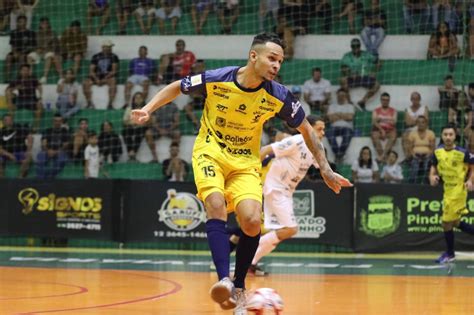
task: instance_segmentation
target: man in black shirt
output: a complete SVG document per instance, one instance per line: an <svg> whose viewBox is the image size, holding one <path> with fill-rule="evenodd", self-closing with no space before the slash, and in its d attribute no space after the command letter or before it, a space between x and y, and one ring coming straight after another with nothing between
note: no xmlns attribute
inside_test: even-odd
<svg viewBox="0 0 474 315"><path fill-rule="evenodd" d="M32 158L31 151L33 140L32 135L28 127L26 126L14 123L13 117L10 113L3 115L3 126L0 130L0 177L4 177L4 172L7 160L12 162L21 163L21 165L19 177L22 178L26 177Z"/></svg>
<svg viewBox="0 0 474 315"><path fill-rule="evenodd" d="M179 157L179 144L173 142L170 146L170 158L163 161L162 170L163 170L163 174L168 181L173 181L180 182L184 181L186 177L189 172L189 167L187 163Z"/></svg>
<svg viewBox="0 0 474 315"><path fill-rule="evenodd" d="M385 12L380 7L379 0L372 0L370 9L366 10L364 13L364 27L361 33L361 38L366 47L368 52L378 58L378 48L382 43L385 37L385 33L386 25L387 18Z"/></svg>
<svg viewBox="0 0 474 315"><path fill-rule="evenodd" d="M109 40L104 40L102 43L102 52L95 54L92 58L89 70L89 78L85 79L83 85L83 90L89 107L93 107L92 98L92 85L108 85L108 91L109 97L108 108L111 109L116 93L116 76L118 72L119 60L118 56L112 52L112 47L115 45Z"/></svg>
<svg viewBox="0 0 474 315"><path fill-rule="evenodd" d="M5 62L4 79L6 81L10 80L11 74L11 70L14 63L26 63L27 59L27 55L35 50L37 45L36 37L36 33L26 28L27 19L25 15L21 15L17 17L17 29L11 32L10 37L10 44L12 48L11 52L7 54Z"/></svg>
<svg viewBox="0 0 474 315"><path fill-rule="evenodd" d="M70 135L68 129L63 126L63 119L60 114L56 113L53 118L53 127L46 130L42 136L42 149L37 158L37 177L43 179L54 178L59 174L66 164L68 158L66 153L69 147Z"/></svg>

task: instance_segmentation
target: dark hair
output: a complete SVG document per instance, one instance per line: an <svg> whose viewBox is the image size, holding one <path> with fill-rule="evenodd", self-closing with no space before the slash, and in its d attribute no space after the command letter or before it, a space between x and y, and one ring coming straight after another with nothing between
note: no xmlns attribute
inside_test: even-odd
<svg viewBox="0 0 474 315"><path fill-rule="evenodd" d="M178 147L179 149L179 143L175 141L173 141L172 143L171 141L170 148L173 147Z"/></svg>
<svg viewBox="0 0 474 315"><path fill-rule="evenodd" d="M426 121L427 121L427 118L425 116L421 115L416 118L418 121L418 119L422 119Z"/></svg>
<svg viewBox="0 0 474 315"><path fill-rule="evenodd" d="M445 129L453 129L456 135L456 125L453 123L448 123L448 124L442 127L441 132L442 133L443 133Z"/></svg>
<svg viewBox="0 0 474 315"><path fill-rule="evenodd" d="M266 44L267 42L271 42L276 44L279 45L282 49L286 49L286 44L277 34L268 32L262 32L264 33L260 33L255 36L252 42L251 47L262 44Z"/></svg>
<svg viewBox="0 0 474 315"><path fill-rule="evenodd" d="M148 50L147 46L145 46L143 45L139 47L139 49L143 49Z"/></svg>
<svg viewBox="0 0 474 315"><path fill-rule="evenodd" d="M444 79L445 81L449 80L453 80L453 76L451 75L446 75Z"/></svg>
<svg viewBox="0 0 474 315"><path fill-rule="evenodd" d="M94 131L90 131L88 134L88 136L89 138L94 137L98 136L96 135L98 134Z"/></svg>
<svg viewBox="0 0 474 315"><path fill-rule="evenodd" d="M435 34L438 40L442 35L440 29L442 24L444 24L446 27L447 28L446 35L449 39L450 34L451 36L451 31L449 27L449 24L444 21L442 21L437 25L436 29L436 33Z"/></svg>
<svg viewBox="0 0 474 315"><path fill-rule="evenodd" d="M385 97L389 97L390 99L390 94L386 92L383 92L380 97L381 97L381 98L385 96Z"/></svg>
<svg viewBox="0 0 474 315"><path fill-rule="evenodd" d="M141 94L143 98L144 95L143 92L136 92L132 97L132 101L131 103L132 109L141 108L145 103L145 99L144 102L141 104L135 104L135 99L138 94Z"/></svg>
<svg viewBox="0 0 474 315"><path fill-rule="evenodd" d="M319 121L325 122L323 121L325 120L320 117L315 115L308 115L307 117L306 115L306 120L309 122L311 126L313 126Z"/></svg>
<svg viewBox="0 0 474 315"><path fill-rule="evenodd" d="M49 18L45 16L44 16L40 18L39 22L44 22L45 21L50 22Z"/></svg>
<svg viewBox="0 0 474 315"><path fill-rule="evenodd" d="M474 82L470 82L472 83L469 83L468 88L470 89L474 89Z"/></svg>
<svg viewBox="0 0 474 315"><path fill-rule="evenodd" d="M345 89L341 88L340 88L335 92L338 93L343 92L347 94L347 91Z"/></svg>
<svg viewBox="0 0 474 315"><path fill-rule="evenodd" d="M6 118L7 117L12 117L14 116L10 113L6 113L2 115L2 119Z"/></svg>
<svg viewBox="0 0 474 315"><path fill-rule="evenodd" d="M109 124L112 130L113 128L113 124L110 122L112 121L107 120L103 121L103 122L101 126L101 132L104 132L104 128L105 124Z"/></svg>
<svg viewBox="0 0 474 315"><path fill-rule="evenodd" d="M21 64L20 69L25 68L31 69L31 66L28 64Z"/></svg>
<svg viewBox="0 0 474 315"><path fill-rule="evenodd" d="M419 92L415 91L413 92L412 93L412 94L416 94L420 99L421 101L421 94Z"/></svg>
<svg viewBox="0 0 474 315"><path fill-rule="evenodd" d="M63 118L61 114L57 113L56 112L53 116L53 118Z"/></svg>
<svg viewBox="0 0 474 315"><path fill-rule="evenodd" d="M396 151L392 150L391 151L390 150L388 154L394 154L398 160L398 153Z"/></svg>
<svg viewBox="0 0 474 315"><path fill-rule="evenodd" d="M71 22L70 27L81 27L81 24L79 20L75 20Z"/></svg>
<svg viewBox="0 0 474 315"><path fill-rule="evenodd" d="M27 18L25 15L19 15L16 20L17 21L22 20L20 19L24 19L26 22Z"/></svg>
<svg viewBox="0 0 474 315"><path fill-rule="evenodd" d="M81 118L79 118L78 123L79 124L84 121L88 123L88 119L83 117Z"/></svg>
<svg viewBox="0 0 474 315"><path fill-rule="evenodd" d="M312 70L313 75L314 73L315 72L322 72L321 68L317 67L314 67Z"/></svg>
<svg viewBox="0 0 474 315"><path fill-rule="evenodd" d="M362 153L364 150L368 150L370 154L370 157L367 163L367 167L371 169L372 167L372 153L371 149L367 146L365 146L361 148L359 155L358 161L359 167L363 167L364 165L364 161L362 159Z"/></svg>

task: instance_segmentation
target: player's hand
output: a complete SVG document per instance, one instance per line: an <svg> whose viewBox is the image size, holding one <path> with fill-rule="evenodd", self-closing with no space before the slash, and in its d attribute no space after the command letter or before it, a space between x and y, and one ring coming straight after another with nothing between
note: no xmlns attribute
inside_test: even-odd
<svg viewBox="0 0 474 315"><path fill-rule="evenodd" d="M430 185L435 186L437 186L439 183L440 179L438 175L432 175L434 176L429 176Z"/></svg>
<svg viewBox="0 0 474 315"><path fill-rule="evenodd" d="M131 121L135 124L141 125L146 123L150 118L150 116L148 112L142 109L131 110Z"/></svg>
<svg viewBox="0 0 474 315"><path fill-rule="evenodd" d="M473 183L469 180L465 182L465 187L468 191L472 191L474 188L474 187Z"/></svg>
<svg viewBox="0 0 474 315"><path fill-rule="evenodd" d="M341 175L337 173L333 173L333 176L328 177L324 176L323 177L324 180L327 186L337 194L339 194L342 187L352 187L353 185L350 181Z"/></svg>

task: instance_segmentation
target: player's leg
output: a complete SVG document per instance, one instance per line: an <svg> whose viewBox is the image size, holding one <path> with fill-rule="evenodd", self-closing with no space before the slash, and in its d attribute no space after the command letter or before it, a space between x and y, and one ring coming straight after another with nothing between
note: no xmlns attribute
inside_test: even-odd
<svg viewBox="0 0 474 315"><path fill-rule="evenodd" d="M226 228L227 217L226 202L224 195L224 172L218 163L208 155L201 154L197 156L193 156L192 162L194 171L194 176L199 198L204 201L207 214L206 230L209 246L218 276L219 281L211 287L210 293L213 300L218 303L223 303L229 299L233 289L233 284L229 277L230 253L230 249L228 235Z"/></svg>
<svg viewBox="0 0 474 315"><path fill-rule="evenodd" d="M278 191L273 191L270 193L265 195L264 201L265 223L265 227L272 230L265 234L260 240L258 249L252 261L252 265L256 266L263 256L264 257L274 250L279 243L284 240L292 237L298 232L296 221L293 210L292 198Z"/></svg>
<svg viewBox="0 0 474 315"><path fill-rule="evenodd" d="M442 226L444 234L446 245L446 251L440 255L436 262L441 263L447 263L455 260L454 239L454 233L453 229L456 224L460 219L460 215L457 210L459 208L456 200L445 199L443 200L444 206L443 204Z"/></svg>

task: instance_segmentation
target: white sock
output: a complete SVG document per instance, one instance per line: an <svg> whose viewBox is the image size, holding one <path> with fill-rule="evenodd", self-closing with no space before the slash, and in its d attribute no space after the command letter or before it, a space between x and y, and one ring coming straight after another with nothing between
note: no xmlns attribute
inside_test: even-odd
<svg viewBox="0 0 474 315"><path fill-rule="evenodd" d="M252 265L256 265L261 258L274 250L280 241L275 231L270 231L260 238L259 245L252 261Z"/></svg>

